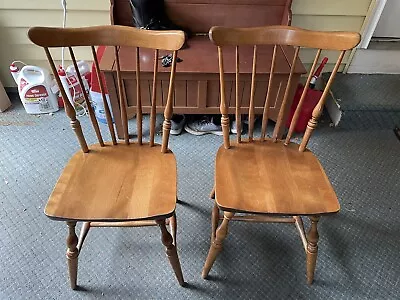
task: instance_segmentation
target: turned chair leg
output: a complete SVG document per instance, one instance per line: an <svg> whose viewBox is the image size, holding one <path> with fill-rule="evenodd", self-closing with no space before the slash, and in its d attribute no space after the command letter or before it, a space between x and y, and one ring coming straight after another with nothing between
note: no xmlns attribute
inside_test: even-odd
<svg viewBox="0 0 400 300"><path fill-rule="evenodd" d="M217 228L219 223L219 208L217 204L215 202L214 205L212 212L211 224L212 229L211 234L211 243L213 243L215 239L216 233Z"/></svg>
<svg viewBox="0 0 400 300"><path fill-rule="evenodd" d="M311 285L314 279L314 276L316 265L318 250L318 244L319 236L317 228L317 225L320 218L320 216L310 216L311 226L307 235L307 248L306 252L307 268L307 283Z"/></svg>
<svg viewBox="0 0 400 300"><path fill-rule="evenodd" d="M202 277L205 279L208 275L218 255L222 250L223 246L223 242L227 235L228 231L228 225L229 221L233 218L234 214L235 213L229 212L224 212L224 218L221 224L217 230L216 229L216 234L215 238L210 247L208 255L202 271Z"/></svg>
<svg viewBox="0 0 400 300"><path fill-rule="evenodd" d="M68 221L66 222L68 227L69 233L67 237L67 249L66 254L68 266L69 271L70 283L72 289L76 289L77 285L77 275L79 250L77 249L78 239L76 233L75 234L76 221Z"/></svg>
<svg viewBox="0 0 400 300"><path fill-rule="evenodd" d="M177 224L176 215L174 212L173 216L170 217L169 222L170 229L173 241L173 243L175 246L176 248L176 240Z"/></svg>
<svg viewBox="0 0 400 300"><path fill-rule="evenodd" d="M184 286L185 282L184 281L180 263L179 260L176 247L173 243L173 239L171 235L168 231L165 224L165 219L160 219L162 220L156 220L156 222L159 226L161 230L162 238L162 242L163 244L166 248L166 253L172 267L175 273L176 277L178 281L181 286Z"/></svg>

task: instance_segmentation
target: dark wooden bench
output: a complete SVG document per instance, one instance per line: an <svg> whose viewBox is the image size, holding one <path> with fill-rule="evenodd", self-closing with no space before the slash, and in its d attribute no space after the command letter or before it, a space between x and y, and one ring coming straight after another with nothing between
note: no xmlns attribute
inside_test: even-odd
<svg viewBox="0 0 400 300"><path fill-rule="evenodd" d="M177 71L175 85L174 112L185 114L219 114L219 82L217 49L208 38L208 31L212 26L219 25L234 27L245 27L284 24L288 25L291 21L291 0L165 0L167 13L173 22L190 30L194 34L188 41L189 47L180 51L178 55L183 61L177 65ZM276 75L274 81L273 93L275 101L271 102L270 118L275 121L281 106L294 51L292 47L279 47L277 55ZM132 117L136 112L135 49L121 47L120 51L122 75L128 107L128 116ZM273 46L259 46L255 98L255 114L261 114L266 96ZM107 48L101 61L101 68L105 74L118 134L121 138L121 124L117 94L117 82L114 64L114 53L112 48ZM252 47L241 47L240 59L241 81L240 87L242 98L242 114L248 113L251 77L252 55ZM150 112L153 52L141 48L141 94L144 112ZM224 53L226 89L226 97L230 104L230 111L234 113L235 92L234 87L235 73L234 66L234 49L226 48ZM132 15L129 0L111 0L110 16L112 24L132 26ZM168 76L169 68L160 67L157 111L161 112L166 99ZM298 61L293 79L296 83L305 71L303 65ZM292 84L289 99L293 100L296 84Z"/></svg>

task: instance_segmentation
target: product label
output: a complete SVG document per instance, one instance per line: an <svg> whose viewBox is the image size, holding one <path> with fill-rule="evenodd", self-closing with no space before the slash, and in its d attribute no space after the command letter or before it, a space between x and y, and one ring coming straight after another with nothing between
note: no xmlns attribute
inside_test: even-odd
<svg viewBox="0 0 400 300"><path fill-rule="evenodd" d="M72 96L74 106L76 111L79 112L83 109L86 109L86 105L84 96L81 85L80 85L76 76L74 75L70 75L72 76L68 76L68 83L70 95Z"/></svg>
<svg viewBox="0 0 400 300"><path fill-rule="evenodd" d="M48 96L47 90L46 89L43 85L39 85L31 88L25 93L25 97L24 97L26 102L38 102L40 98L47 98Z"/></svg>
<svg viewBox="0 0 400 300"><path fill-rule="evenodd" d="M20 93L27 84L28 86L28 82L24 79L22 78L20 82L19 89Z"/></svg>
<svg viewBox="0 0 400 300"><path fill-rule="evenodd" d="M25 105L29 105L33 104L35 105L39 105L39 111L46 111L52 109L51 105L48 98L49 97L48 93L46 89L43 85L39 85L31 88L25 93L24 100Z"/></svg>

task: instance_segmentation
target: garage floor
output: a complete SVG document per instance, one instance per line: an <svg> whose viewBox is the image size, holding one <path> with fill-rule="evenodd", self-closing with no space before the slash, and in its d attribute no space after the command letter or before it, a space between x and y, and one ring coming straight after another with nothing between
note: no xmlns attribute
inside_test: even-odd
<svg viewBox="0 0 400 300"><path fill-rule="evenodd" d="M400 144L393 132L395 118L388 112L360 112L360 119L355 118L335 129L325 123L320 126L311 142L310 147L320 159L339 197L342 209L338 215L320 219L320 251L314 284L308 287L305 276L305 255L294 225L233 223L222 254L218 258L208 280L202 280L200 273L209 247L210 233L210 216L212 204L208 197L213 181L213 163L216 152L223 138L211 135L196 137L186 133L171 139L171 147L177 158L179 174L178 181L179 197L184 203L178 205L177 212L179 229L178 236L179 252L187 287L179 287L166 258L160 239L159 229L155 227L136 229L123 228L91 230L81 253L78 278L81 291L72 291L69 287L65 257L66 223L48 220L43 213L44 205L63 167L79 147L62 110L54 115L32 116L26 114L17 99L13 99L14 107L0 116L0 299L220 299L400 299L400 221ZM81 118L89 142L95 142L95 134L89 133L88 118Z"/></svg>

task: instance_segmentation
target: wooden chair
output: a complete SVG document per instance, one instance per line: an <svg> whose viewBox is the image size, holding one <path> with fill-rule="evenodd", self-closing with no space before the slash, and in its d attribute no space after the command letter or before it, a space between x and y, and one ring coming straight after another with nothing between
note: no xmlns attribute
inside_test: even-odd
<svg viewBox="0 0 400 300"><path fill-rule="evenodd" d="M46 54L64 101L65 110L82 149L72 156L60 177L48 201L44 214L53 220L66 221L69 233L67 239L67 258L72 289L76 289L78 256L90 227L133 227L153 225L159 225L167 255L180 285L185 285L176 248L176 232L177 228L175 210L177 196L176 161L174 155L168 148L168 144L173 108L173 94L177 52L184 43L184 33L180 31L149 31L121 26L99 26L83 28L69 29L34 27L30 29L28 35L32 42L44 48ZM103 81L99 80L108 127L113 142L109 143L104 142L87 94L83 92L89 116L98 140L98 144L87 145L80 124L63 88L49 49L55 47L68 47L71 58L78 73L79 82L83 86L82 80L72 47L88 46L92 51L98 77L100 78L100 71L95 48L99 45L114 46L118 77L119 97L124 133L124 142L117 141L112 119L105 95ZM136 47L137 85L137 142L131 142L129 137L126 110L125 90L122 82L119 61L119 46ZM142 116L140 92L140 47L154 49L154 67L149 142L144 142L142 135ZM173 61L170 74L168 98L164 113L163 132L161 145L155 143L156 96L159 49L173 51ZM83 221L82 229L78 240L75 230L77 221ZM166 222L168 217L172 235L167 231Z"/></svg>
<svg viewBox="0 0 400 300"><path fill-rule="evenodd" d="M206 278L217 256L221 252L224 240L228 232L228 225L231 220L258 222L294 223L300 234L306 255L307 265L307 280L310 285L313 281L318 249L318 237L317 224L321 215L329 215L339 211L339 203L332 187L319 161L306 146L321 114L331 85L339 68L346 51L355 47L360 41L359 33L343 32L324 32L310 31L287 26L272 26L253 28L234 28L212 27L209 33L210 38L218 47L221 99L220 108L222 116L221 120L225 142L216 155L215 185L211 197L216 199L212 214L211 246L202 273L203 278ZM307 92L302 94L285 140L279 140L277 130L281 125L284 108L289 102L289 91L300 47L313 48L318 49L306 83L308 87L321 54L321 50L335 50L340 51L339 57L318 103L313 112L300 145L290 142ZM267 123L269 115L269 109L273 100L270 91L274 78L274 71L277 48L287 46L295 46L294 55L291 61L291 70L281 109L271 138L267 137ZM274 49L267 93L263 112L261 134L260 138L254 138L254 95L257 64L257 45L273 45ZM241 45L254 45L250 99L248 139L241 139L240 100L238 90L238 83L240 79L239 60L239 53ZM229 120L225 92L223 49L226 45L236 47L236 109L237 139L231 142L229 136ZM307 235L303 225L302 216L309 216L311 225ZM224 213L220 217L220 209Z"/></svg>

